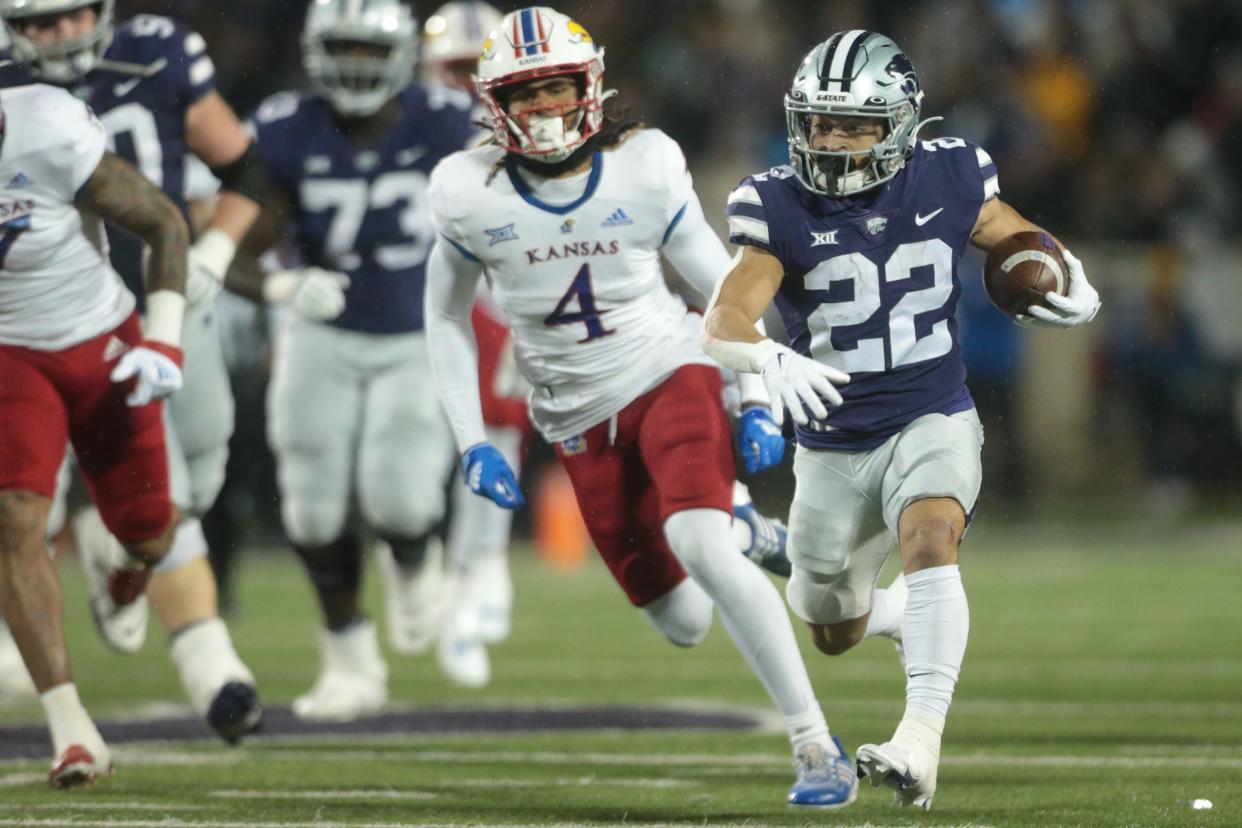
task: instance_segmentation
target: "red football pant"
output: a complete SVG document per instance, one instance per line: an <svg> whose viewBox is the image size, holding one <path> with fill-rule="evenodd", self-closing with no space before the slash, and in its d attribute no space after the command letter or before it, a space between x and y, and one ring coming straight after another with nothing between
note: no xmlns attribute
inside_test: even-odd
<svg viewBox="0 0 1242 828"><path fill-rule="evenodd" d="M707 508L730 512L734 469L731 426L721 401L722 383L719 370L708 366L691 365L681 368L659 386L626 406L616 417L615 438L610 441L610 422L601 423L579 437L557 443L556 450L568 474L589 533L603 560L633 605L641 607L665 595L687 577L666 541L663 526L668 516L686 509Z"/></svg>
<svg viewBox="0 0 1242 828"><path fill-rule="evenodd" d="M126 348L112 343L117 340L129 348L141 344L143 337L136 313L113 331L62 351L48 352L0 344L0 478L0 490L20 489L53 498L57 472L71 441L84 480L107 528L124 544L150 539L166 531L172 516L161 402L135 408L128 406L125 400L132 383L112 383L110 373Z"/></svg>

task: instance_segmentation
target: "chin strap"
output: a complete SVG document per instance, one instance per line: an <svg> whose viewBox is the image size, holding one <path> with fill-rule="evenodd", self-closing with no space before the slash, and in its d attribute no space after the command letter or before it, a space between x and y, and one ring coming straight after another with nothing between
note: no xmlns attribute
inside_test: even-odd
<svg viewBox="0 0 1242 828"><path fill-rule="evenodd" d="M918 123L912 131L909 140L909 144L913 145L916 141L919 133L924 127L931 123L944 120L942 116L935 116L926 119Z"/></svg>

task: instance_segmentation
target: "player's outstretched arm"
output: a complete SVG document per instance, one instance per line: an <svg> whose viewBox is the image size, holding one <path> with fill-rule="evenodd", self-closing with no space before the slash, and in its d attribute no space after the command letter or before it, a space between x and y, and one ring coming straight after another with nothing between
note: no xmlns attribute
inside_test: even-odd
<svg viewBox="0 0 1242 828"><path fill-rule="evenodd" d="M96 168L78 195L77 205L140 236L150 248L145 342L122 355L110 377L115 382L133 382L133 390L127 398L128 405L139 406L167 396L180 388L182 356L180 345L181 326L185 303L186 259L189 230L179 210L163 192L152 184L134 167L111 152L105 152Z"/></svg>
<svg viewBox="0 0 1242 828"><path fill-rule="evenodd" d="M984 203L972 232L971 243L986 252L1002 240L1018 232L1031 231L1046 233L1061 247L1062 256L1069 269L1069 288L1066 297L1050 291L1044 297L1050 307L1034 305L1025 313L1015 318L1018 323L1030 327L1047 327L1066 328L1084 324L1094 318L1101 306L1098 292L1090 285L1080 261L1058 240L1045 230L1027 219L1011 206L997 198L993 198Z"/></svg>
<svg viewBox="0 0 1242 828"><path fill-rule="evenodd" d="M483 266L440 238L433 248L428 260L426 277L425 324L435 381L462 457L462 468L467 484L473 491L505 508L516 509L525 503L515 475L499 451L487 442L478 383L477 347L470 316Z"/></svg>
<svg viewBox="0 0 1242 828"><path fill-rule="evenodd" d="M776 424L782 423L786 408L795 422L806 426L810 417L822 418L827 416L826 402L836 406L842 404L842 396L835 386L849 382L848 374L800 355L789 348L763 336L756 327L757 322L776 294L784 275L784 268L776 257L748 244L742 247L732 269L718 285L704 321L702 341L705 352L723 365L739 372L761 374L768 391Z"/></svg>

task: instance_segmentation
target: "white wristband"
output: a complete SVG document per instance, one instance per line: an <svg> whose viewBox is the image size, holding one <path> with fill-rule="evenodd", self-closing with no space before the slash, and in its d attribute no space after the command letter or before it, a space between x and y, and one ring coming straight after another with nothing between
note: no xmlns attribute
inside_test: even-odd
<svg viewBox="0 0 1242 828"><path fill-rule="evenodd" d="M179 348L185 305L185 295L172 290L163 289L147 294L146 339L161 342Z"/></svg>
<svg viewBox="0 0 1242 828"><path fill-rule="evenodd" d="M722 340L703 332L702 343L705 353L722 365L736 371L744 373L760 373L780 348L779 344L768 338L756 343L750 343Z"/></svg>
<svg viewBox="0 0 1242 828"><path fill-rule="evenodd" d="M195 253L208 267L213 274L222 274L226 272L236 252L237 245L229 235L220 229L209 229L202 233L193 246Z"/></svg>

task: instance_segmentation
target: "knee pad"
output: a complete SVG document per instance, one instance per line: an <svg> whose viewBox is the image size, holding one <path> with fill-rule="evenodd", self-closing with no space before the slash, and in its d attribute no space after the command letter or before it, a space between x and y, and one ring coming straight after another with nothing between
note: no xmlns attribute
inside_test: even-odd
<svg viewBox="0 0 1242 828"><path fill-rule="evenodd" d="M208 547L201 523L198 518L191 517L182 521L175 531L171 547L168 552L154 570L158 573L174 571L207 554Z"/></svg>
<svg viewBox="0 0 1242 828"><path fill-rule="evenodd" d="M166 490L160 493L147 493L123 503L107 504L103 502L98 503L101 518L111 534L123 544L135 543L148 540L160 535L167 529L172 518L172 503Z"/></svg>
<svg viewBox="0 0 1242 828"><path fill-rule="evenodd" d="M712 622L714 606L710 598L698 584L690 578L686 578L671 591L641 608L644 615L668 641L680 647L692 647L700 643L708 634Z"/></svg>
<svg viewBox="0 0 1242 828"><path fill-rule="evenodd" d="M381 535L381 539L388 544L391 549L393 557L401 568L409 570L420 568L436 546L440 543L439 533L437 528L416 537L399 537L387 534Z"/></svg>
<svg viewBox="0 0 1242 828"><path fill-rule="evenodd" d="M858 617L862 614L847 606L846 596L840 595L839 582L845 580L839 575L825 575L794 565L786 589L787 602L795 614L805 622L823 625L832 624Z"/></svg>
<svg viewBox="0 0 1242 828"><path fill-rule="evenodd" d="M317 589L324 590L346 589L357 590L361 580L362 559L360 539L352 532L328 544L316 545L293 544L295 550L301 559L312 581Z"/></svg>
<svg viewBox="0 0 1242 828"><path fill-rule="evenodd" d="M347 514L346 504L330 498L299 495L284 490L282 494L281 511L282 521L287 535L295 547L311 547L330 546L346 532Z"/></svg>

